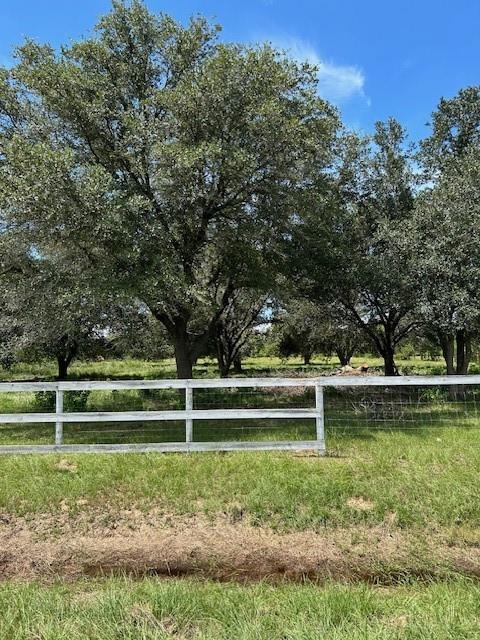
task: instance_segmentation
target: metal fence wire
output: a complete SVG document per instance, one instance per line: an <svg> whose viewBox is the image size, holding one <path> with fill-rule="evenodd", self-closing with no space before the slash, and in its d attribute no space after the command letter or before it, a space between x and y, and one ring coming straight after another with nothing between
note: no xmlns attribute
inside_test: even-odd
<svg viewBox="0 0 480 640"><path fill-rule="evenodd" d="M373 377L259 378L130 381L99 381L44 383L0 383L2 406L11 412L0 414L0 453L92 452L237 450L246 449L313 449L322 455L326 450L325 442L329 435L357 433L363 430L416 430L449 427L480 427L479 402L480 376L448 376Z"/></svg>

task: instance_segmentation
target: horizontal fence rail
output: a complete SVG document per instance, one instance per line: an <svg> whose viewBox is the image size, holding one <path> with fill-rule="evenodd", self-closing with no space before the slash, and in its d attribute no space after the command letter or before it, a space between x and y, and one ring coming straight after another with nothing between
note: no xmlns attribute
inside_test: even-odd
<svg viewBox="0 0 480 640"><path fill-rule="evenodd" d="M388 388L409 387L454 387L480 385L480 375L464 376L409 376L397 377L363 376L329 376L310 378L238 378L225 379L85 381L39 382L16 382L0 383L0 393L45 392L55 393L55 412L8 413L0 414L0 424L55 424L55 429L52 433L53 444L22 444L0 445L0 453L105 452L136 452L266 450L293 450L312 449L323 455L326 451L325 438L324 391L329 388L378 387ZM180 421L185 423L184 440L179 442L118 443L112 444L98 443L68 444L64 442L64 425L78 423L105 423L152 422L156 421ZM198 421L264 420L266 419L310 419L315 423L314 438L294 440L204 441L194 441L194 423ZM184 409L175 410L123 411L64 411L64 395L69 392L96 391L164 390L184 390ZM230 408L194 409L195 390L249 389L277 389L300 388L311 389L314 394L314 406L307 407Z"/></svg>
<svg viewBox="0 0 480 640"><path fill-rule="evenodd" d="M0 393L28 391L53 391L112 390L145 389L202 389L256 387L314 387L318 385L323 387L370 386L440 386L463 385L480 385L480 375L462 375L446 376L329 376L302 378L250 378L184 379L135 380L75 381L47 382L0 382Z"/></svg>

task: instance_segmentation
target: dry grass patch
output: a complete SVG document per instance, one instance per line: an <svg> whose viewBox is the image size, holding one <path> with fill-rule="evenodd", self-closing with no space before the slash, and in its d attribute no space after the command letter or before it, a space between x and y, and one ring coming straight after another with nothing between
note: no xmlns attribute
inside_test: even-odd
<svg viewBox="0 0 480 640"><path fill-rule="evenodd" d="M364 511L362 512L370 511L374 509L374 503L360 496L361 497L352 497L347 500L346 503L349 508L359 511Z"/></svg>
<svg viewBox="0 0 480 640"><path fill-rule="evenodd" d="M311 530L299 532L279 532L267 527L253 526L242 518L225 513L213 519L202 515L181 517L156 511L145 512L132 509L120 511L89 511L74 516L70 513L46 514L28 520L11 516L0 525L0 579L20 579L50 581L60 578L69 580L108 575L154 576L182 576L193 575L221 580L236 580L242 582L264 580L322 581L336 579L390 584L416 577L427 578L444 577L453 572L475 577L480 576L480 548L469 545L452 545L447 535L437 532L425 538L421 532L404 531L388 523L371 527L362 525L334 529L321 533Z"/></svg>

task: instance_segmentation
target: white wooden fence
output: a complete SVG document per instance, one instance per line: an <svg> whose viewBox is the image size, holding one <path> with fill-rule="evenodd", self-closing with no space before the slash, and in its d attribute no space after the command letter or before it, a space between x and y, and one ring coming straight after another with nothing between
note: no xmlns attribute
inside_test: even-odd
<svg viewBox="0 0 480 640"><path fill-rule="evenodd" d="M0 446L0 454L74 452L167 452L254 450L289 450L314 449L320 454L325 454L324 403L324 387L370 387L480 385L480 375L457 376L351 377L338 376L311 378L243 378L219 379L98 381L46 382L22 382L0 383L0 393L17 392L54 392L56 396L56 412L0 414L0 424L53 423L55 427L50 445L17 444ZM193 423L198 420L281 419L307 419L315 420L315 439L309 440L193 442ZM185 421L185 439L181 442L103 444L65 444L63 434L64 423L87 423L130 422L134 421ZM64 394L69 391L124 390L133 390L174 389L185 390L185 409L156 411L65 412L63 406ZM302 408L220 409L194 409L194 389L259 388L271 388L276 387L315 387L315 406Z"/></svg>

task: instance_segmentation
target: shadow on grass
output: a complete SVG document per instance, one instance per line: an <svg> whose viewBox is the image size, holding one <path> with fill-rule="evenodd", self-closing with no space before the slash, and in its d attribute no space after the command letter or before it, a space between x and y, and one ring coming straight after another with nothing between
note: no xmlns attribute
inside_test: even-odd
<svg viewBox="0 0 480 640"><path fill-rule="evenodd" d="M181 442L185 442L185 425L183 421L155 422L142 422L78 423L64 424L64 444L107 444ZM313 420L296 421L264 420L262 422L246 420L232 420L227 423L220 421L196 421L194 425L193 442L287 441L315 440L315 424ZM326 431L327 450L331 447L338 453L359 442L374 442L379 437L401 435L424 440L432 439L445 430L445 424L434 427L402 428L335 427L327 426ZM35 423L24 425L0 425L0 445L14 445L53 444L55 425Z"/></svg>

